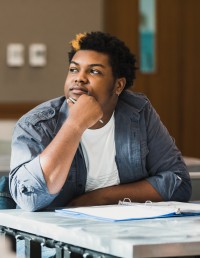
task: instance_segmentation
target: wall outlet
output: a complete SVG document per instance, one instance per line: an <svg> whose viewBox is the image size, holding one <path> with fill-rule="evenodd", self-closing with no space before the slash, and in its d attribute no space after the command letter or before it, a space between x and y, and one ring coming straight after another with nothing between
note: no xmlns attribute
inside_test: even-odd
<svg viewBox="0 0 200 258"><path fill-rule="evenodd" d="M29 47L29 62L30 66L35 67L44 67L46 65L47 61L47 48L45 44L37 43L33 44L32 43Z"/></svg>

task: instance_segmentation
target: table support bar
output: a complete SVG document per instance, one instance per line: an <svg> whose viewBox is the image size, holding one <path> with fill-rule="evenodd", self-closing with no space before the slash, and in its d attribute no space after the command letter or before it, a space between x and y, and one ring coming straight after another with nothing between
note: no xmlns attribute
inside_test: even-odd
<svg viewBox="0 0 200 258"><path fill-rule="evenodd" d="M112 256L107 254L101 253L76 246L69 244L57 241L43 237L31 234L13 229L2 226L0 226L0 235L4 236L6 238L11 242L11 246L12 250L16 253L17 247L17 242L20 238L20 240L25 240L25 257L28 258L41 258L42 256L42 246L45 246L49 248L55 248L56 252L55 258L113 258L117 256Z"/></svg>

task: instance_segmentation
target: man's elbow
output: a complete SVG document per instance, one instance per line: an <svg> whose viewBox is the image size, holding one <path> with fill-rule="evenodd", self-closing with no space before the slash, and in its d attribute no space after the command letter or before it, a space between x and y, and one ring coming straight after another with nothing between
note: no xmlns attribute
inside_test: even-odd
<svg viewBox="0 0 200 258"><path fill-rule="evenodd" d="M170 201L175 201L186 202L190 201L192 194L192 188L191 181L185 181L187 182L183 182L180 186L173 194L170 199Z"/></svg>

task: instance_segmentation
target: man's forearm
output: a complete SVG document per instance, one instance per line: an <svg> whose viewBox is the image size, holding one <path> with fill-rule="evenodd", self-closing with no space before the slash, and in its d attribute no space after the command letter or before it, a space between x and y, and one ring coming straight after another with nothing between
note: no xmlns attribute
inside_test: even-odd
<svg viewBox="0 0 200 258"><path fill-rule="evenodd" d="M79 144L82 135L85 130L96 124L98 120L102 117L103 113L99 104L94 97L84 94L79 97L75 104L68 102L68 104L70 111L67 119L51 143L47 147L40 155L40 159L41 165L47 185L49 192L52 194L58 193L62 187L66 180L73 159Z"/></svg>
<svg viewBox="0 0 200 258"><path fill-rule="evenodd" d="M129 198L131 201L136 202L144 202L148 200L153 201L163 201L163 200L159 193L145 180L142 180L137 182L126 184L108 187L95 190L84 194L71 201L68 206L80 206L101 205L114 204L118 203L119 200L123 200L125 198Z"/></svg>
<svg viewBox="0 0 200 258"><path fill-rule="evenodd" d="M83 131L76 127L75 124L71 124L67 120L54 139L40 155L40 161L44 176L50 194L55 194L60 191L68 175L71 164L80 141L81 136Z"/></svg>

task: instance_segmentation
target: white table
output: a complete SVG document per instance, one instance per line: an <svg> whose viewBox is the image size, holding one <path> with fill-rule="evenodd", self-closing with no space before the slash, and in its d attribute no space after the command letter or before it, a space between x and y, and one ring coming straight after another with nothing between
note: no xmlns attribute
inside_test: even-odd
<svg viewBox="0 0 200 258"><path fill-rule="evenodd" d="M0 224L3 228L13 229L20 232L26 232L31 234L60 242L64 244L68 244L69 250L71 245L82 248L85 252L90 253L90 249L98 254L84 257L106 257L113 256L130 258L147 257L171 257L200 255L200 216L191 217L169 218L142 220L112 223L88 219L82 219L72 218L53 212L28 212L20 210L0 210ZM100 255L100 253L105 255Z"/></svg>

